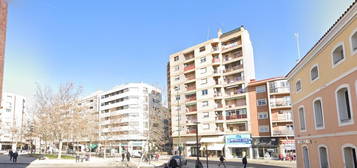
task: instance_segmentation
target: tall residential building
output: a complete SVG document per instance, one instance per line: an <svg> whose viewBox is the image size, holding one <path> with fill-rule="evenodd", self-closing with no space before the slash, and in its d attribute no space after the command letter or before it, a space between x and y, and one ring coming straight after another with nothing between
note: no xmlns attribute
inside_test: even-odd
<svg viewBox="0 0 357 168"><path fill-rule="evenodd" d="M193 156L197 155L196 140L195 135L198 130L198 133L201 153L207 151L208 155L213 156L224 154L229 158L236 157L241 157L244 155L252 156L250 121L250 114L246 112L249 111L246 87L250 80L255 78L253 51L248 31L243 27L241 27L225 33L218 31L218 37L170 55L168 73L170 102L172 125L172 133L175 153L179 152L178 146L182 146L182 152L188 156Z"/></svg>
<svg viewBox="0 0 357 168"><path fill-rule="evenodd" d="M329 167L334 168L341 167L352 168L357 167L357 83L357 5L355 1L349 8L333 25L287 75L291 88L292 105L294 122L297 157L297 167L302 168Z"/></svg>
<svg viewBox="0 0 357 168"><path fill-rule="evenodd" d="M7 150L11 149L15 150L17 146L23 145L25 143L24 132L24 128L28 118L26 110L26 99L22 96L10 93L4 93L1 103L3 108L0 111L0 150Z"/></svg>
<svg viewBox="0 0 357 168"><path fill-rule="evenodd" d="M99 118L100 130L100 139L99 139L102 149L111 149L111 152L121 152L124 150L128 150L132 155L136 155L140 152L149 150L148 148L149 144L151 149L162 144L166 144L164 133L164 117L167 116L167 110L163 110L162 105L161 90L150 85L142 83L130 83L128 84L120 85L108 91L106 91L101 94L99 111L100 110Z"/></svg>
<svg viewBox="0 0 357 168"><path fill-rule="evenodd" d="M253 143L253 154L254 158L270 158L275 159L279 157L279 155L284 156L295 153L295 146L292 117L290 94L290 89L287 80L281 77L272 78L256 81L252 81L248 86L251 120Z"/></svg>
<svg viewBox="0 0 357 168"><path fill-rule="evenodd" d="M2 96L3 82L4 64L5 45L6 35L7 16L7 2L4 0L0 0L0 101Z"/></svg>

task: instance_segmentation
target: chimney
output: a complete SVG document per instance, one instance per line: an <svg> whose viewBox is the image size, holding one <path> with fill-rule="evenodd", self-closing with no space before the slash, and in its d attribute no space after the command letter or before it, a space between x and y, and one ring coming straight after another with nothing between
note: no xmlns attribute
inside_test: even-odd
<svg viewBox="0 0 357 168"><path fill-rule="evenodd" d="M223 34L221 29L218 29L218 30L217 34L218 38Z"/></svg>

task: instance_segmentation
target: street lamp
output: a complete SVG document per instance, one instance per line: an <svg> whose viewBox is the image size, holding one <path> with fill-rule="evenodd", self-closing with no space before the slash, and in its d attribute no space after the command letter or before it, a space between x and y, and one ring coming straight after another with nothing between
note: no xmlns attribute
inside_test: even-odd
<svg viewBox="0 0 357 168"><path fill-rule="evenodd" d="M197 168L201 168L202 166L202 164L199 159L199 152L200 154L199 150L200 151L199 147L198 138L198 126L199 122L196 121L195 123L196 125L196 146L197 150L196 157L196 163L195 167Z"/></svg>

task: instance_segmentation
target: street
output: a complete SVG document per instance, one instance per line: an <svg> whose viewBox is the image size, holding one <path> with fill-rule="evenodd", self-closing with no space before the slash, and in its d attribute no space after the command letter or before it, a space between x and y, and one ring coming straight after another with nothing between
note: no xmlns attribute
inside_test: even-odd
<svg viewBox="0 0 357 168"><path fill-rule="evenodd" d="M265 165L253 163L251 164L250 165L248 161L248 163L247 168L285 168L287 167L277 166ZM239 168L243 167L242 163L240 162L226 162L226 168ZM208 168L218 168L218 161L208 161ZM195 160L189 160L188 163L188 168L194 168L195 166ZM205 160L201 160L202 164L203 164L204 168L207 168L206 162ZM221 168L225 167L222 164Z"/></svg>

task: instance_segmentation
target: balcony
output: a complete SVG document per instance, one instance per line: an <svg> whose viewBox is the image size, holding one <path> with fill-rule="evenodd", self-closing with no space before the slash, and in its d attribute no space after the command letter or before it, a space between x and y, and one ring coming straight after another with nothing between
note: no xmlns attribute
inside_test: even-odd
<svg viewBox="0 0 357 168"><path fill-rule="evenodd" d="M191 130L187 130L186 133L189 134L194 134L198 131L195 129L189 129Z"/></svg>
<svg viewBox="0 0 357 168"><path fill-rule="evenodd" d="M270 93L289 93L290 92L290 88L288 87L279 87L277 88L270 88Z"/></svg>
<svg viewBox="0 0 357 168"><path fill-rule="evenodd" d="M222 93L214 93L214 96L215 98L222 97Z"/></svg>
<svg viewBox="0 0 357 168"><path fill-rule="evenodd" d="M283 100L279 100L279 99L275 101L273 100L275 99L272 99L270 105L272 108L289 107L291 106L291 101Z"/></svg>
<svg viewBox="0 0 357 168"><path fill-rule="evenodd" d="M212 52L218 52L219 50L218 46L212 46Z"/></svg>
<svg viewBox="0 0 357 168"><path fill-rule="evenodd" d="M245 89L240 88L238 89L234 89L233 91L231 90L226 92L226 96L229 97L230 97L242 94L246 92Z"/></svg>
<svg viewBox="0 0 357 168"><path fill-rule="evenodd" d="M188 119L186 120L186 124L196 124L197 120L197 118L192 118L194 119Z"/></svg>
<svg viewBox="0 0 357 168"><path fill-rule="evenodd" d="M247 118L247 114L237 114L239 115L234 115L226 116L226 120L231 120L242 119L246 119Z"/></svg>
<svg viewBox="0 0 357 168"><path fill-rule="evenodd" d="M186 81L193 80L195 79L195 75L190 75L192 76L187 76L185 77Z"/></svg>
<svg viewBox="0 0 357 168"><path fill-rule="evenodd" d="M220 59L218 58L213 58L212 61L212 63L219 63L220 61Z"/></svg>
<svg viewBox="0 0 357 168"><path fill-rule="evenodd" d="M188 65L184 67L184 70L185 72L188 71L195 69L195 65L193 64L189 65Z"/></svg>
<svg viewBox="0 0 357 168"><path fill-rule="evenodd" d="M219 133L224 133L224 128L222 127L216 127L216 132Z"/></svg>
<svg viewBox="0 0 357 168"><path fill-rule="evenodd" d="M195 101L196 101L196 96L191 96L193 97L186 97L186 102Z"/></svg>
<svg viewBox="0 0 357 168"><path fill-rule="evenodd" d="M215 118L215 120L223 120L224 119L223 115L217 115Z"/></svg>
<svg viewBox="0 0 357 168"><path fill-rule="evenodd" d="M193 108L192 106L187 108L186 109L186 113L198 112L197 111L197 107L194 106Z"/></svg>
<svg viewBox="0 0 357 168"><path fill-rule="evenodd" d="M225 84L228 85L236 82L240 82L244 80L244 78L240 76L232 78L229 78L225 79Z"/></svg>
<svg viewBox="0 0 357 168"><path fill-rule="evenodd" d="M248 131L246 124L246 123L230 124L227 123L227 129L228 129L227 133L234 133Z"/></svg>
<svg viewBox="0 0 357 168"><path fill-rule="evenodd" d="M230 43L223 45L222 46L222 51L223 51L233 48L238 47L241 43L241 41L238 41Z"/></svg>
<svg viewBox="0 0 357 168"><path fill-rule="evenodd" d="M239 64L241 65L235 65L237 66L230 67L223 71L224 73L228 73L236 70L241 69L243 68L243 64Z"/></svg>
<svg viewBox="0 0 357 168"><path fill-rule="evenodd" d="M221 104L215 104L215 108L222 108L224 106Z"/></svg>
<svg viewBox="0 0 357 168"><path fill-rule="evenodd" d="M272 121L275 122L292 122L292 114L279 114L275 116L273 116Z"/></svg>
<svg viewBox="0 0 357 168"><path fill-rule="evenodd" d="M186 90L187 91L189 91L196 90L196 86L189 86L191 87L187 87Z"/></svg>
<svg viewBox="0 0 357 168"><path fill-rule="evenodd" d="M192 51L191 53L185 54L184 55L185 61L186 61L190 60L194 58L194 55Z"/></svg>
<svg viewBox="0 0 357 168"><path fill-rule="evenodd" d="M287 128L283 129L274 129L273 127L273 135L276 136L287 136L294 135L294 131L291 129L285 129Z"/></svg>

